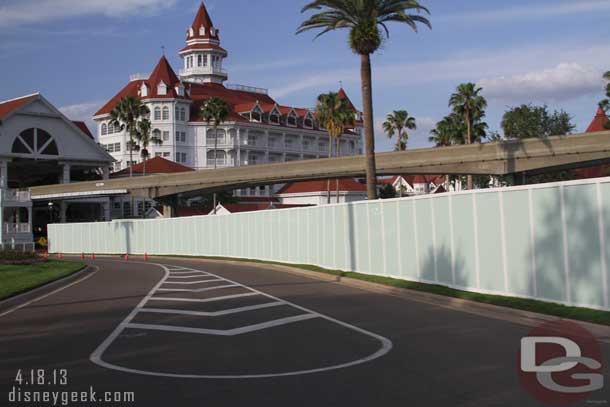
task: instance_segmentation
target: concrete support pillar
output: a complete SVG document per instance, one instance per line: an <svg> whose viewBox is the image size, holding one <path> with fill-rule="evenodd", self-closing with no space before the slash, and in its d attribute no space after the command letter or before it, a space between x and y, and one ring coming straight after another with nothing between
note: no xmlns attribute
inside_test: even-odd
<svg viewBox="0 0 610 407"><path fill-rule="evenodd" d="M177 216L177 212L178 200L177 196L176 196L166 198L162 201L163 207L163 216L166 218L174 218Z"/></svg>
<svg viewBox="0 0 610 407"><path fill-rule="evenodd" d="M71 165L69 164L64 163L63 166L63 170L61 182L62 184L66 184L71 182Z"/></svg>
<svg viewBox="0 0 610 407"><path fill-rule="evenodd" d="M8 162L6 161L0 161L0 188L4 188L3 189L8 187Z"/></svg>
<svg viewBox="0 0 610 407"><path fill-rule="evenodd" d="M107 201L102 204L103 211L104 215L104 220L108 222L112 220L112 212L111 214L113 203L113 198L109 198Z"/></svg>
<svg viewBox="0 0 610 407"><path fill-rule="evenodd" d="M108 180L110 177L110 167L104 167L103 170L103 178L104 180Z"/></svg>
<svg viewBox="0 0 610 407"><path fill-rule="evenodd" d="M67 223L67 209L68 205L66 201L60 201L60 223Z"/></svg>
<svg viewBox="0 0 610 407"><path fill-rule="evenodd" d="M31 206L27 208L28 214L28 228L30 232L33 232L33 209Z"/></svg>

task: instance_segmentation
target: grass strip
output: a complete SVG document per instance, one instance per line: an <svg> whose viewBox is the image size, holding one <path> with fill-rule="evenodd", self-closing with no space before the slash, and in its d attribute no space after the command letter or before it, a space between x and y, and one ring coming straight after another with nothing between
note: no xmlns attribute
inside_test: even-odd
<svg viewBox="0 0 610 407"><path fill-rule="evenodd" d="M575 307L537 300L514 297L476 293L468 291L459 290L440 285L428 284L387 277L371 275L353 272L346 272L338 270L333 270L306 264L290 264L278 262L252 259L243 259L219 257L193 256L162 256L166 257L177 257L216 260L269 264L298 268L303 270L327 274L339 277L345 277L384 285L392 287L407 289L455 298L532 312L548 315L610 326L610 312L579 307Z"/></svg>
<svg viewBox="0 0 610 407"><path fill-rule="evenodd" d="M27 265L4 265L0 266L0 300L4 299L26 292L75 273L81 270L85 267L85 263L69 261L50 260L46 262Z"/></svg>

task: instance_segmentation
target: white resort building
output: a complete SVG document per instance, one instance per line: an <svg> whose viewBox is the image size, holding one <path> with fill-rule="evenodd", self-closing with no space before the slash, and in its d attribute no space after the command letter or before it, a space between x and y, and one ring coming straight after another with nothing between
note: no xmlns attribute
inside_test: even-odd
<svg viewBox="0 0 610 407"><path fill-rule="evenodd" d="M149 147L151 157L161 157L197 169L222 168L320 158L328 156L329 138L326 132L319 124L314 111L280 104L273 99L265 89L225 84L230 74L222 66L229 53L221 47L218 27L214 26L203 2L192 24L187 31L186 47L178 52L183 61L183 68L177 76L164 55L150 75L132 75L130 82L94 115L101 145L117 160L114 170L119 171L141 161L138 154L134 153L134 163L129 163L128 136L110 123L110 113L121 99L126 96L138 97L149 109L154 135L163 140L163 145ZM227 102L231 110L228 118L215 135L212 127L202 120L200 113L201 105L211 97L218 97ZM353 155L362 153L362 136L361 113L354 107L355 127L346 130L340 141L341 155ZM239 195L253 195L254 191L244 190ZM339 93L349 100L342 88Z"/></svg>

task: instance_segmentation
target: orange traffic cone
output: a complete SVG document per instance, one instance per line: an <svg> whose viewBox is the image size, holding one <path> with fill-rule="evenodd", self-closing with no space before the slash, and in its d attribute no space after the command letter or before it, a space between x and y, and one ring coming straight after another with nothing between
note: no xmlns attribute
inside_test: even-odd
<svg viewBox="0 0 610 407"><path fill-rule="evenodd" d="M95 260L96 258L95 253L92 253L91 256L91 260Z"/></svg>
<svg viewBox="0 0 610 407"><path fill-rule="evenodd" d="M63 256L61 252L60 251L57 255L58 260L59 259L63 259Z"/></svg>
<svg viewBox="0 0 610 407"><path fill-rule="evenodd" d="M125 262L126 261L129 261L129 255L127 252L124 257Z"/></svg>
<svg viewBox="0 0 610 407"><path fill-rule="evenodd" d="M148 255L146 252L144 255L144 261L148 261Z"/></svg>
<svg viewBox="0 0 610 407"><path fill-rule="evenodd" d="M85 260L85 255L83 251L81 254L81 260Z"/></svg>
<svg viewBox="0 0 610 407"><path fill-rule="evenodd" d="M48 250L46 250L43 255L43 258L48 259L49 257L49 255Z"/></svg>

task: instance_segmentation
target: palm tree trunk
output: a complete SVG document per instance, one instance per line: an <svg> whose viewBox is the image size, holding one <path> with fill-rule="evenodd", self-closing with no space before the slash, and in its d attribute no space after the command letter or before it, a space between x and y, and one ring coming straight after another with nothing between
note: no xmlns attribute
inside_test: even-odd
<svg viewBox="0 0 610 407"><path fill-rule="evenodd" d="M328 178L327 181L327 204L330 204L331 202L330 178ZM329 134L329 140L328 147L329 145L328 154L328 158L331 159L332 157L332 139L330 133Z"/></svg>
<svg viewBox="0 0 610 407"><path fill-rule="evenodd" d="M363 115L365 135L366 171L367 191L368 199L373 200L377 199L377 184L375 154L374 124L373 113L372 86L372 76L370 54L363 54L361 57L361 72L363 108Z"/></svg>
<svg viewBox="0 0 610 407"><path fill-rule="evenodd" d="M147 156L143 156L143 176L146 176L146 166Z"/></svg>
<svg viewBox="0 0 610 407"><path fill-rule="evenodd" d="M337 204L340 203L340 185L339 178L337 178L336 181L336 202ZM336 143L336 157L340 157L340 138L337 138Z"/></svg>
<svg viewBox="0 0 610 407"><path fill-rule="evenodd" d="M467 130L467 139L466 141L469 146L472 142L471 137L471 126L469 110L467 109L465 114L466 118ZM468 191L473 189L473 178L472 174L468 174L467 179L467 187Z"/></svg>
<svg viewBox="0 0 610 407"><path fill-rule="evenodd" d="M217 136L217 127L215 124L214 129L214 170L218 169L217 168L217 147L218 143ZM217 213L217 208L216 210L217 204L217 194L218 193L214 192L213 197L213 214L216 215Z"/></svg>

